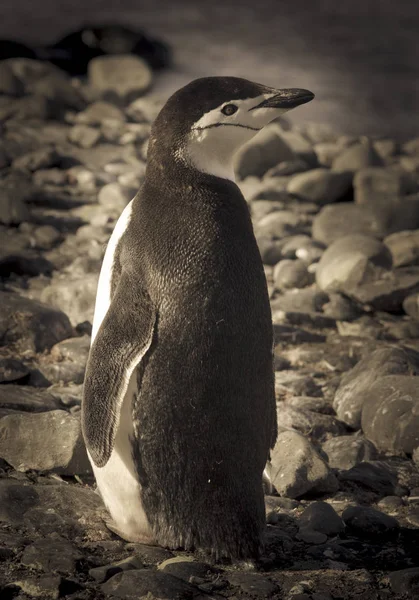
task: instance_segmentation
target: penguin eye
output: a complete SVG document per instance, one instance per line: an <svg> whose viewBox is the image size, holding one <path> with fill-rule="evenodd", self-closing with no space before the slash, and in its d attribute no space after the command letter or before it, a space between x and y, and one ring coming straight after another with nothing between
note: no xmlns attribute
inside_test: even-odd
<svg viewBox="0 0 419 600"><path fill-rule="evenodd" d="M230 116L234 114L238 109L238 108L236 105L232 104L226 104L221 110L222 113L228 116Z"/></svg>

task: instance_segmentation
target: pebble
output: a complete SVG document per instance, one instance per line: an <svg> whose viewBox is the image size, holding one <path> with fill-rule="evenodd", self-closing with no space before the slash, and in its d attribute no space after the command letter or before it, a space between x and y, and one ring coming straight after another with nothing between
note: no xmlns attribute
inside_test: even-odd
<svg viewBox="0 0 419 600"><path fill-rule="evenodd" d="M357 205L351 202L340 202L342 203L324 206L314 218L312 227L313 239L328 246L333 242L342 238L347 235L360 234L370 237L381 239L390 233L388 225L385 220L383 215L379 212L368 206L362 205Z"/></svg>
<svg viewBox="0 0 419 600"><path fill-rule="evenodd" d="M354 482L362 487L372 491L377 494L384 495L393 495L397 486L397 474L393 471L384 463L380 461L365 460L347 471L341 472L339 476L340 481Z"/></svg>
<svg viewBox="0 0 419 600"><path fill-rule="evenodd" d="M7 415L0 419L0 456L17 470L25 472L32 469L42 471L54 471L67 475L90 473L91 469L84 446L81 433L80 420L63 410L52 410L48 412L34 414L18 413Z"/></svg>
<svg viewBox="0 0 419 600"><path fill-rule="evenodd" d="M254 138L237 152L235 158L235 172L238 178L242 180L250 176L261 177L271 168L284 161L291 161L296 159L296 156L290 147L282 138L278 132L277 127L275 125L266 127Z"/></svg>
<svg viewBox="0 0 419 600"><path fill-rule="evenodd" d="M335 511L331 505L326 502L317 501L319 502L312 502L303 512L300 516L299 521L300 529L308 530L318 532L330 536L338 535L340 533L345 529L344 523Z"/></svg>
<svg viewBox="0 0 419 600"><path fill-rule="evenodd" d="M150 87L152 83L152 73L150 68L145 61L138 57L131 55L109 55L95 58L90 61L88 67L88 77L89 83L94 92L107 101L114 102L120 101L126 104L128 104L138 97L144 94Z"/></svg>
<svg viewBox="0 0 419 600"><path fill-rule="evenodd" d="M197 592L197 588L184 581L164 572L147 569L134 570L126 571L113 576L105 583L101 587L103 592L118 598L123 598L127 600L136 600L149 594L156 596L161 600L173 600L176 596L180 597L189 595L191 597Z"/></svg>
<svg viewBox="0 0 419 600"><path fill-rule="evenodd" d="M292 177L287 187L287 191L301 199L310 202L314 202L321 206L332 203L343 197L349 191L352 181L352 176L346 172L336 173L325 168L313 169L304 173L300 173Z"/></svg>
<svg viewBox="0 0 419 600"><path fill-rule="evenodd" d="M407 597L413 598L419 594L419 567L414 567L391 572L389 576L390 583L392 591L397 594L407 594Z"/></svg>
<svg viewBox="0 0 419 600"><path fill-rule="evenodd" d="M344 171L355 172L367 167L378 166L382 166L383 162L381 158L374 148L372 144L368 139L360 143L354 144L343 150L334 160L332 164L332 170L340 172Z"/></svg>
<svg viewBox="0 0 419 600"><path fill-rule="evenodd" d="M0 291L0 337L3 345L7 344L22 352L27 350L41 352L52 347L55 343L72 336L73 331L69 319L61 310L52 308L41 303L23 297L11 292Z"/></svg>
<svg viewBox="0 0 419 600"><path fill-rule="evenodd" d="M392 267L392 257L387 247L379 241L371 237L359 234L345 236L334 241L323 254L316 268L316 282L320 289L326 292L344 292L348 293L359 285L370 281L374 281Z"/></svg>
<svg viewBox="0 0 419 600"><path fill-rule="evenodd" d="M89 569L89 576L93 578L97 583L103 583L118 573L125 571L139 569L143 569L144 565L139 557L134 555L120 561L115 562L115 563Z"/></svg>
<svg viewBox="0 0 419 600"><path fill-rule="evenodd" d="M384 244L389 248L392 255L394 267L399 267L415 265L419 265L419 230L414 230L410 231L403 231L392 234L384 239Z"/></svg>
<svg viewBox="0 0 419 600"><path fill-rule="evenodd" d="M278 436L276 444L271 454L271 477L272 483L280 494L292 498L298 498L308 493L321 493L334 492L339 488L335 477L324 460L318 453L312 444L302 435L294 431L281 431Z"/></svg>
<svg viewBox="0 0 419 600"><path fill-rule="evenodd" d="M57 276L53 278L50 284L45 287L41 294L41 300L46 304L56 307L61 307L66 313L74 326L87 320L93 322L94 307L96 295L99 272L94 273L86 273L82 276ZM69 334L63 337L70 337Z"/></svg>
<svg viewBox="0 0 419 600"><path fill-rule="evenodd" d="M279 592L278 584L267 577L258 573L232 572L226 574L228 582L234 587L239 588L239 593L244 593L251 594L252 597L259 598L270 598L275 596L273 595Z"/></svg>
<svg viewBox="0 0 419 600"><path fill-rule="evenodd" d="M29 374L29 369L19 360L10 357L8 358L0 358L0 383L9 383L18 381L26 378ZM3 405L1 393L0 395L0 401Z"/></svg>
<svg viewBox="0 0 419 600"><path fill-rule="evenodd" d="M362 437L355 435L346 435L333 437L325 441L321 446L328 457L329 466L341 470L347 470L364 461L368 461L377 459L378 455L377 449L371 441Z"/></svg>
<svg viewBox="0 0 419 600"><path fill-rule="evenodd" d="M391 347L378 349L358 362L356 366L344 375L334 397L333 406L339 418L354 429L359 429L361 425L361 418L364 395L375 382L385 376L392 375L408 375L419 374L419 356L415 351Z"/></svg>
<svg viewBox="0 0 419 600"><path fill-rule="evenodd" d="M362 408L361 425L367 438L371 440L380 450L397 454L402 453L411 454L419 445L419 390L416 378L408 375L390 375L377 379L361 397Z"/></svg>
<svg viewBox="0 0 419 600"><path fill-rule="evenodd" d="M397 530L399 526L395 518L385 514L370 507L360 506L350 506L343 511L342 518L349 532L360 537L378 536L384 534Z"/></svg>
<svg viewBox="0 0 419 600"><path fill-rule="evenodd" d="M276 264L273 273L273 277L275 288L279 290L298 288L303 288L309 285L313 282L314 278L313 274L309 273L306 265L303 261L298 259L294 260L284 259Z"/></svg>
<svg viewBox="0 0 419 600"><path fill-rule="evenodd" d="M55 535L37 540L32 544L26 547L21 558L21 563L30 568L39 571L43 571L47 573L56 572L63 574L70 574L76 569L76 562L82 558L82 555L70 542Z"/></svg>
<svg viewBox="0 0 419 600"><path fill-rule="evenodd" d="M80 125L76 125L70 130L69 137L69 141L83 148L87 149L91 148L95 146L99 140L101 136L100 130L90 126L81 124Z"/></svg>

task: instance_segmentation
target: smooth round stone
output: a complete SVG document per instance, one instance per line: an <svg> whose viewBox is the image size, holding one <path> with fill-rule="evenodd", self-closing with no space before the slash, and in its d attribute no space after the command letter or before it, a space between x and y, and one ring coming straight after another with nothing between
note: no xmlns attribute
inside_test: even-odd
<svg viewBox="0 0 419 600"><path fill-rule="evenodd" d="M400 527L396 519L370 507L360 506L351 506L343 511L342 518L349 530L350 530L360 536L366 536L366 537L385 534L394 531Z"/></svg>
<svg viewBox="0 0 419 600"><path fill-rule="evenodd" d="M324 205L334 202L345 195L350 190L352 179L352 175L345 172L340 173L336 173L324 168L319 168L295 175L291 179L287 187L288 193L292 194L306 201L314 202L320 205Z"/></svg>
<svg viewBox="0 0 419 600"><path fill-rule="evenodd" d="M323 533L309 529L301 528L299 532L296 536L296 539L300 540L308 544L314 544L316 545L325 543L327 540L327 535Z"/></svg>
<svg viewBox="0 0 419 600"><path fill-rule="evenodd" d="M312 283L314 279L313 275L308 272L306 264L303 261L297 260L282 260L274 267L273 278L276 289L284 289L303 288Z"/></svg>
<svg viewBox="0 0 419 600"><path fill-rule="evenodd" d="M338 515L330 504L321 501L311 503L303 512L300 517L299 524L301 529L309 530L321 533L330 536L336 535L344 530L345 526L342 520Z"/></svg>

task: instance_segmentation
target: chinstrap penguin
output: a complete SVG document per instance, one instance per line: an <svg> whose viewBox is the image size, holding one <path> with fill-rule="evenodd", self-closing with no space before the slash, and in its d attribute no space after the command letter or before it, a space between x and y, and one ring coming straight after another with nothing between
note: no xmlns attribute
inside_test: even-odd
<svg viewBox="0 0 419 600"><path fill-rule="evenodd" d="M217 557L256 558L261 548L265 519L262 475L277 433L274 387L272 322L266 281L246 202L234 181L233 156L240 147L277 116L314 98L310 91L299 89L279 90L233 77L199 78L175 93L166 103L152 126L144 185L121 215L108 245L100 275L82 408L83 433L99 490L114 522L114 530L127 540L154 543L173 548L201 549Z"/></svg>

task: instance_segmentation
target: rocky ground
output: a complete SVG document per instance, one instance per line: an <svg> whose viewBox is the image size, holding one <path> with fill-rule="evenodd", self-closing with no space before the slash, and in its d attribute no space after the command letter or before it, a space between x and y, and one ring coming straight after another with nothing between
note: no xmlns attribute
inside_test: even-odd
<svg viewBox="0 0 419 600"><path fill-rule="evenodd" d="M389 138L370 139L337 135L330 127L315 125L292 127L283 119L268 126L237 158L237 178L250 207L271 295L275 337L275 360L279 434L272 458L272 477L276 493L266 497L267 534L265 551L258 565L211 564L207 557L123 542L106 527L106 514L95 488L80 434L80 399L91 329L95 291L104 248L118 216L142 183L150 124L161 107L149 91L153 76L141 59L112 57L93 60L87 81L75 81L46 64L20 59L0 62L0 278L0 595L2 600L31 598L85 600L115 598L138 599L271 598L286 600L412 599L419 596L419 392L416 378L419 374L419 137L401 145Z"/></svg>

